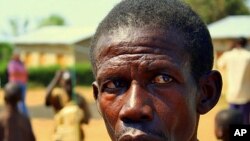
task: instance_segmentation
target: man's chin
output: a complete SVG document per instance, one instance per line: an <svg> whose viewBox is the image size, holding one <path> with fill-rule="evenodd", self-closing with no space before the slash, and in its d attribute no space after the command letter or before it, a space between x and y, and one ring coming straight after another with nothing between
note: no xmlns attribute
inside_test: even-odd
<svg viewBox="0 0 250 141"><path fill-rule="evenodd" d="M120 141L168 141L168 139L164 136L154 133L148 132L144 132L140 130L136 129L129 129L131 130L127 130L124 134L122 134L119 136L118 136L117 140Z"/></svg>

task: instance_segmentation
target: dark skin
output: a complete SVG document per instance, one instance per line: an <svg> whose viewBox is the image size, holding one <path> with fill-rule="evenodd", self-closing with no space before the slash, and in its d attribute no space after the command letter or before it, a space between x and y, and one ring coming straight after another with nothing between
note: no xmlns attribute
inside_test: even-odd
<svg viewBox="0 0 250 141"><path fill-rule="evenodd" d="M224 127L217 125L219 124L215 124L215 134L217 139L224 141L230 141L230 136L229 131L230 133L229 128L226 127L222 128Z"/></svg>
<svg viewBox="0 0 250 141"><path fill-rule="evenodd" d="M174 30L166 32L160 28L154 27L137 28L131 27L122 27L109 34L106 34L100 37L97 43L99 50L96 56L96 80L93 84L93 89L99 110L104 119L107 129L112 141L130 141L128 140L139 141L141 140L146 141L193 141L197 140L197 128L199 119L199 115L208 112L217 102L220 95L221 85L221 75L216 71L212 71L203 76L197 84L191 74L190 69L189 57L188 53L184 50L182 34Z"/></svg>

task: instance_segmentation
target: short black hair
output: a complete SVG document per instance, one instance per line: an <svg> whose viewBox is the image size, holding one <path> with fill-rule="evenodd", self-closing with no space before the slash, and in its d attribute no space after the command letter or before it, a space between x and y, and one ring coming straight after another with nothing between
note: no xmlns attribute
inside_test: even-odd
<svg viewBox="0 0 250 141"><path fill-rule="evenodd" d="M236 39L236 41L240 46L241 44L241 47L245 48L247 44L247 39L244 37L240 37Z"/></svg>
<svg viewBox="0 0 250 141"><path fill-rule="evenodd" d="M240 111L231 109L226 109L219 111L216 115L215 119L217 126L223 129L227 128L228 129L230 125L244 124L243 121L243 115Z"/></svg>
<svg viewBox="0 0 250 141"><path fill-rule="evenodd" d="M6 84L4 88L4 99L6 103L13 104L13 105L17 104L17 102L21 100L21 94L22 90L20 85L16 83L10 82Z"/></svg>
<svg viewBox="0 0 250 141"><path fill-rule="evenodd" d="M93 38L91 44L90 54L94 75L96 75L96 52L98 51L98 47L96 45L100 36L110 33L120 27L143 27L148 26L157 27L161 28L166 31L172 28L183 33L184 39L184 45L185 49L188 53L191 66L191 72L194 77L196 81L199 80L200 76L207 72L211 71L213 64L213 47L210 35L206 26L200 18L189 6L178 0L123 0L112 9L99 25Z"/></svg>

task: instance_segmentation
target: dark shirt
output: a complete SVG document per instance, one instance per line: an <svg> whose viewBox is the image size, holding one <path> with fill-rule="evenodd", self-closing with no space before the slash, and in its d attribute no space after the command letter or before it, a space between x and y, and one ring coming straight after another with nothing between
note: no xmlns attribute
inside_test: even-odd
<svg viewBox="0 0 250 141"><path fill-rule="evenodd" d="M16 111L12 111L12 112L6 110L0 114L0 141L35 141L35 137L32 130L31 124L28 118L25 116Z"/></svg>

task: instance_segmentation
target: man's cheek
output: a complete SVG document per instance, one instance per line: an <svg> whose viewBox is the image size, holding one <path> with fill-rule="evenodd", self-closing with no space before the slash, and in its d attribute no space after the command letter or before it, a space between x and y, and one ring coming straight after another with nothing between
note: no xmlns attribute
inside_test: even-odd
<svg viewBox="0 0 250 141"><path fill-rule="evenodd" d="M103 118L104 118L107 123L108 121L109 126L112 126L112 128L115 126L116 120L118 116L117 113L118 113L117 108L118 107L111 106L113 105L109 102L106 102L106 103L99 105L101 106L101 110L103 114Z"/></svg>

